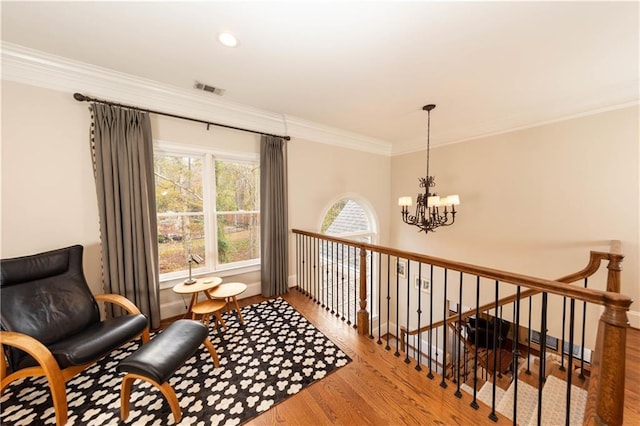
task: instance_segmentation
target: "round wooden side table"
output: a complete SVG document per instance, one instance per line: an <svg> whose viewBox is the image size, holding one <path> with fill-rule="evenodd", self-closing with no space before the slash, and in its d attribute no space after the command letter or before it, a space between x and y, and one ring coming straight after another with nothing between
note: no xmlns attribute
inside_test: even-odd
<svg viewBox="0 0 640 426"><path fill-rule="evenodd" d="M212 289L208 290L208 294L215 299L224 299L227 307L227 312L230 312L232 302L235 307L240 323L244 324L244 320L241 313L241 310L237 301L237 296L247 290L247 285L239 282L231 282L222 284Z"/></svg>
<svg viewBox="0 0 640 426"><path fill-rule="evenodd" d="M191 294L191 300L184 318L192 318L192 310L197 302L199 292L204 292L206 296L210 299L207 291L221 284L222 280L220 277L204 277L202 278L198 278L194 284L188 284L181 282L173 287L173 292L180 294Z"/></svg>
<svg viewBox="0 0 640 426"><path fill-rule="evenodd" d="M210 299L196 304L192 307L192 319L195 320L197 315L201 315L201 321L209 328L210 317L215 315L216 321L216 326L221 325L226 331L226 324L223 319L221 313L226 308L226 303L224 300L214 299Z"/></svg>

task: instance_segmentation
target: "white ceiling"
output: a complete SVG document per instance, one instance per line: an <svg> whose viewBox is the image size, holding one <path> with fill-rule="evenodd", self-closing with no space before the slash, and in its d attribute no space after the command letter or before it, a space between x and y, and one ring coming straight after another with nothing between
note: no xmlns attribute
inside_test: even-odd
<svg viewBox="0 0 640 426"><path fill-rule="evenodd" d="M639 102L639 2L513 2L295 1L281 2L17 2L1 1L2 40L22 46L152 80L190 92L196 80L227 90L221 99L338 128L392 143L394 153L408 152L424 146L426 115L420 108L427 103L438 104L432 115L432 145L448 143ZM240 40L239 48L229 49L216 42L216 35L223 30L234 32Z"/></svg>

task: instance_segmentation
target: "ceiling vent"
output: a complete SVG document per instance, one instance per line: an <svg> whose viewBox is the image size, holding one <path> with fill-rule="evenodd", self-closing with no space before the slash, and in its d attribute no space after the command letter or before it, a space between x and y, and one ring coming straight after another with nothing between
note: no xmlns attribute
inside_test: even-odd
<svg viewBox="0 0 640 426"><path fill-rule="evenodd" d="M202 83L196 81L194 86L196 89L212 93L221 96L225 93L225 89L219 88Z"/></svg>

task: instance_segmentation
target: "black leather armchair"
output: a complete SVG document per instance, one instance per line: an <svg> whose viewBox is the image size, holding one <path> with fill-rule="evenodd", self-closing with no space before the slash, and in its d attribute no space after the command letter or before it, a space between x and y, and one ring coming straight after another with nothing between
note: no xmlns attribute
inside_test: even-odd
<svg viewBox="0 0 640 426"><path fill-rule="evenodd" d="M93 295L86 282L82 266L83 246L77 245L34 255L2 260L0 264L0 342L7 362L0 362L0 394L13 380L28 376L46 376L50 387L58 426L67 422L67 406L65 384L68 380L113 350L138 337L145 343L149 340L148 320L131 301L122 296L113 294ZM102 319L97 301L115 303L129 313L116 318Z"/></svg>

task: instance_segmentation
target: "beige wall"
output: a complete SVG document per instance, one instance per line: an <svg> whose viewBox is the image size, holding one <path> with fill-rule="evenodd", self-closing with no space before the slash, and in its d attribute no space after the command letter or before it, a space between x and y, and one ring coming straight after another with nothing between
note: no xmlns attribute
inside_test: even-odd
<svg viewBox="0 0 640 426"><path fill-rule="evenodd" d="M4 258L25 255L78 243L84 245L86 250L84 262L87 279L94 293L102 292L100 260L100 243L96 196L89 145L90 116L87 104L74 101L71 94L3 81L2 90L2 216L0 257ZM296 139L289 143L289 171L290 227L318 231L324 209L343 195L354 196L371 205L381 223L388 224L390 158ZM259 139L256 135L213 127L208 132L205 125L164 117L152 116L153 139L168 143L209 146L228 152L259 152ZM175 315L177 310L184 310L184 301L169 289L161 291L162 315ZM260 279L259 271L246 274L224 277L257 285ZM295 253L291 244L290 275L295 273Z"/></svg>
<svg viewBox="0 0 640 426"><path fill-rule="evenodd" d="M289 197L290 209L289 224L290 228L319 232L323 215L333 203L344 197L353 197L362 203L371 207L377 216L379 239L379 243L386 243L388 238L390 175L390 157L336 147L304 140L294 139L289 146Z"/></svg>
<svg viewBox="0 0 640 426"><path fill-rule="evenodd" d="M87 278L94 292L101 291L100 247L97 205L89 145L89 132L90 120L87 105L76 102L70 94L53 91L2 81L1 179L1 202L0 257L5 258L30 254L80 243L85 246L84 266Z"/></svg>
<svg viewBox="0 0 640 426"><path fill-rule="evenodd" d="M639 306L640 295L639 256L639 152L638 107L632 107L462 143L431 149L431 164L438 194L460 193L461 201L457 223L427 236L402 223L397 206L390 222L391 245L399 248L480 265L552 279L577 271L586 265L590 250L608 251L611 240L621 240L625 258L621 291L635 299L630 317L633 326L640 327ZM425 156L422 152L394 157L392 161L392 201L403 195L417 196L417 178L424 173ZM604 285L602 273L600 281L589 282L598 288ZM597 316L598 310L593 308L589 315Z"/></svg>

